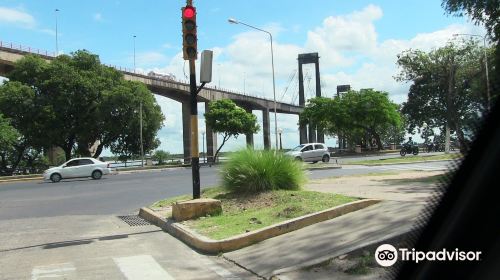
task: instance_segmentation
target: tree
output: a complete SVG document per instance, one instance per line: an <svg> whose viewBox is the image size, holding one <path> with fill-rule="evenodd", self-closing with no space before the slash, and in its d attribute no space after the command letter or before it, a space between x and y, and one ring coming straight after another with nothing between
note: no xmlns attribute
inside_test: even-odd
<svg viewBox="0 0 500 280"><path fill-rule="evenodd" d="M341 133L351 144L364 142L368 145L372 145L371 141L365 140L372 137L376 142L378 149L383 149L382 136L392 128L400 126L401 120L397 105L389 100L387 93L373 90L372 88L359 91L350 91L342 96L331 99L321 97L311 99L306 107L299 117L302 124L306 124L311 123L322 130L331 135Z"/></svg>
<svg viewBox="0 0 500 280"><path fill-rule="evenodd" d="M427 53L419 50L408 50L399 55L397 63L402 70L396 78L400 81L409 81L414 83L409 88L408 100L402 104L402 113L406 116L408 132L412 133L417 128L422 127L424 123L432 129L436 128L443 129L448 124L452 132L456 132L461 151L466 151L476 123L485 112L487 105L484 72L481 62L482 51L475 41L467 41L462 44L449 44L444 47L433 50Z"/></svg>
<svg viewBox="0 0 500 280"><path fill-rule="evenodd" d="M162 150L156 150L152 157L154 160L158 162L158 165L162 165L166 163L166 162L170 156L170 153L166 151Z"/></svg>
<svg viewBox="0 0 500 280"><path fill-rule="evenodd" d="M251 113L248 113L243 109L239 107L232 101L228 99L221 99L223 100L211 101L209 104L209 111L204 114L206 123L214 132L223 134L223 140L216 152L213 160L215 163L219 152L228 139L232 137L236 138L240 134L251 134L256 133L259 129L256 116Z"/></svg>
<svg viewBox="0 0 500 280"><path fill-rule="evenodd" d="M497 74L489 77L498 77L491 80L490 79L491 93L498 93L500 90L500 66L500 0L483 0L479 1L475 0L443 0L442 5L447 13L462 16L466 13L478 24L484 24L487 30L488 35L496 43L495 52L495 62L489 65L494 65L494 72Z"/></svg>
<svg viewBox="0 0 500 280"><path fill-rule="evenodd" d="M491 38L497 41L500 41L500 0L480 0L482 1L474 0L443 0L442 3L443 8L445 9L447 13L454 14L459 16L463 16L464 12L470 16L477 24L481 23L485 25Z"/></svg>
<svg viewBox="0 0 500 280"><path fill-rule="evenodd" d="M14 152L14 146L17 142L20 135L15 128L11 127L9 120L4 118L2 114L0 114L0 161L1 159L0 166L0 174L4 175L5 174L9 174L8 166L8 156Z"/></svg>
<svg viewBox="0 0 500 280"><path fill-rule="evenodd" d="M124 81L121 73L100 63L98 56L82 49L69 55L60 55L49 63L38 56L29 55L18 61L9 76L10 80L7 84L15 83L3 91L9 91L3 102L0 97L0 110L10 110L6 116L13 119L14 125L29 141L37 141L35 147L44 147L59 146L64 150L66 159L70 159L74 150L78 155L91 156L90 149L96 142L100 143L94 155L97 158L105 147L121 153L140 154L139 119L139 103L143 103L144 150L149 151L158 146L158 141L155 136L163 121L163 115L152 94L145 86L136 82ZM33 121L37 125L32 129L20 129L17 125L31 127ZM13 98L16 102L17 109L8 109ZM16 115L19 110L27 114L21 118ZM119 98L121 102L111 103Z"/></svg>
<svg viewBox="0 0 500 280"><path fill-rule="evenodd" d="M108 145L113 153L134 156L140 155L141 150L140 133L140 105L142 102L142 113L143 123L142 127L143 143L143 149L146 154L158 147L160 143L156 136L157 132L162 126L164 118L160 108L155 99L149 91L142 83L126 81L112 90L105 93L105 96L100 108L101 121L100 125L104 128L103 132L100 136L101 146Z"/></svg>

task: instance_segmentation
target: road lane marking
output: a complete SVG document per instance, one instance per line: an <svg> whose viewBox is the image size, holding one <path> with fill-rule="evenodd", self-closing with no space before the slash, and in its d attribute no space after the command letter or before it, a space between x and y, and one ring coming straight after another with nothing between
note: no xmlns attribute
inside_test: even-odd
<svg viewBox="0 0 500 280"><path fill-rule="evenodd" d="M32 275L31 279L34 280L49 278L64 277L68 276L72 273L71 272L76 270L73 264L71 263L62 263L58 264L54 264L42 266L38 266L34 267L32 271Z"/></svg>
<svg viewBox="0 0 500 280"><path fill-rule="evenodd" d="M123 257L117 258L113 258L114 261L119 268L122 273L127 279L132 280L140 280L144 279L153 280L175 280L172 276L159 265L151 255L139 255L135 256Z"/></svg>

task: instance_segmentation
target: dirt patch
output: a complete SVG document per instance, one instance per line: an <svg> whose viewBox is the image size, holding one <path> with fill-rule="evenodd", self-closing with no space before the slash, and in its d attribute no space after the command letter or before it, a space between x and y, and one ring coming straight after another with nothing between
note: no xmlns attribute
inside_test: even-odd
<svg viewBox="0 0 500 280"><path fill-rule="evenodd" d="M251 194L241 194L229 193L218 195L213 198L217 199L221 199L224 211L235 212L245 211L249 209L263 208L275 206L277 203L277 196L272 192L261 192L263 193Z"/></svg>
<svg viewBox="0 0 500 280"><path fill-rule="evenodd" d="M307 187L308 189L321 192L328 192L363 198L372 198L389 200L408 201L425 201L440 190L438 183L439 175L446 173L443 171L409 171L395 174L360 176L346 176L316 180L310 182Z"/></svg>

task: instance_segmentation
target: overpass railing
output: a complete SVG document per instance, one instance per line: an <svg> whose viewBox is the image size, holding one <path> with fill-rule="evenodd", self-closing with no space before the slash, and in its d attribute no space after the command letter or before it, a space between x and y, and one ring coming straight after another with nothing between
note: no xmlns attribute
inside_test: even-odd
<svg viewBox="0 0 500 280"><path fill-rule="evenodd" d="M43 55L53 57L55 57L55 52L50 52L46 50L42 50L37 48L33 48L29 46L14 43L10 42L2 41L0 39L0 47L7 48L23 52L26 52L34 54Z"/></svg>
<svg viewBox="0 0 500 280"><path fill-rule="evenodd" d="M56 53L45 50L34 48L28 46L15 43L3 41L0 40L0 47L4 48L8 48L13 50L52 57L56 57ZM124 67L108 64L102 64L111 67L119 71L134 75L142 76L145 78L161 81L179 83L185 85L189 85L189 82L187 80L175 79L168 79L146 75L146 74L136 70L130 68ZM273 99L265 97L266 96L255 94L250 94L245 92L241 92L223 88L215 86L210 86L206 85L205 88L213 90L223 91L224 92L257 98L263 100L270 101L274 101ZM295 102L293 103L286 103L286 104L298 106ZM285 103L282 101L277 101L279 103Z"/></svg>

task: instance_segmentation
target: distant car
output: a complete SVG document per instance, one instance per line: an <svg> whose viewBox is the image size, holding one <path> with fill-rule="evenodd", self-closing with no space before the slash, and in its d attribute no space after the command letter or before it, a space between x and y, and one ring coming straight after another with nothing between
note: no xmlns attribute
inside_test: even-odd
<svg viewBox="0 0 500 280"><path fill-rule="evenodd" d="M44 180L50 180L55 183L60 181L61 179L76 178L80 178L91 177L94 179L101 179L103 175L107 175L111 173L110 164L98 160L93 158L76 158L70 160L63 164L59 166L50 168L43 173Z"/></svg>
<svg viewBox="0 0 500 280"><path fill-rule="evenodd" d="M321 143L308 143L306 144L302 144L287 152L286 154L293 157L298 160L306 162L311 162L315 163L319 161L329 162L330 158L330 154L325 144Z"/></svg>

